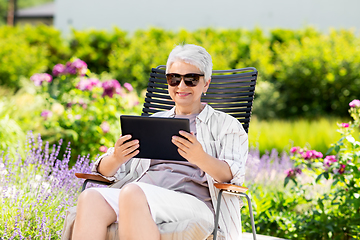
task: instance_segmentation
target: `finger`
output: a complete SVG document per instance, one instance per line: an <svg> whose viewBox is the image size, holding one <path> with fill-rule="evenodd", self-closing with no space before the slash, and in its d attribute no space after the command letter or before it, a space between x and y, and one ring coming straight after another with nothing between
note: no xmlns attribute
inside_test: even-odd
<svg viewBox="0 0 360 240"><path fill-rule="evenodd" d="M191 142L195 142L194 141L196 138L193 133L194 132L189 133L185 131L179 131L179 134L187 139Z"/></svg>
<svg viewBox="0 0 360 240"><path fill-rule="evenodd" d="M141 151L137 150L133 152L126 156L126 157L130 159L136 156L136 155Z"/></svg>
<svg viewBox="0 0 360 240"><path fill-rule="evenodd" d="M126 141L130 139L131 139L132 136L130 135L126 135L124 136L120 135L119 139L116 141L115 146L115 147L119 147L120 146Z"/></svg>
<svg viewBox="0 0 360 240"><path fill-rule="evenodd" d="M136 139L131 141L126 142L122 145L121 145L119 149L123 150L122 151L135 145L139 144L139 140Z"/></svg>
<svg viewBox="0 0 360 240"><path fill-rule="evenodd" d="M172 137L172 142L178 147L185 148L189 148L189 146L191 143L187 140L181 137L175 136Z"/></svg>
<svg viewBox="0 0 360 240"><path fill-rule="evenodd" d="M178 147L178 152L180 155L181 156L186 159L186 157L187 153L181 149L179 148Z"/></svg>
<svg viewBox="0 0 360 240"><path fill-rule="evenodd" d="M139 144L136 144L132 146L123 150L122 153L122 155L126 156L133 152L137 149L139 148Z"/></svg>

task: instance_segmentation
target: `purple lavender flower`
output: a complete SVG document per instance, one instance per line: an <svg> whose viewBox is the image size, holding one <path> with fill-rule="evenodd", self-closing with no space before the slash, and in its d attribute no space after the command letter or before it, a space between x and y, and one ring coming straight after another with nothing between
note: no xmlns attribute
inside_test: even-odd
<svg viewBox="0 0 360 240"><path fill-rule="evenodd" d="M108 122L104 121L103 121L100 126L102 130L104 133L108 133L110 130L110 126Z"/></svg>
<svg viewBox="0 0 360 240"><path fill-rule="evenodd" d="M43 110L41 114L41 115L44 119L45 120L46 120L52 116L52 112L49 110Z"/></svg>
<svg viewBox="0 0 360 240"><path fill-rule="evenodd" d="M56 64L53 68L52 72L55 77L60 75L64 74L66 69L65 65L61 64Z"/></svg>
<svg viewBox="0 0 360 240"><path fill-rule="evenodd" d="M356 99L355 99L349 103L349 105L351 108L360 107L360 100Z"/></svg>
<svg viewBox="0 0 360 240"><path fill-rule="evenodd" d="M123 87L124 85L124 89L125 88L130 92L134 91L133 90L133 88L131 84L129 83L124 83Z"/></svg>
<svg viewBox="0 0 360 240"><path fill-rule="evenodd" d="M114 94L120 94L121 92L121 86L119 82L115 79L111 79L113 80L109 80L102 83L102 88L103 86L104 91L102 95L103 97L106 96L110 96L108 97L112 98Z"/></svg>
<svg viewBox="0 0 360 240"><path fill-rule="evenodd" d="M32 75L30 78L30 80L34 82L35 86L40 86L43 84L41 83L45 81L47 82L51 82L52 80L52 76L50 74L44 73L39 73Z"/></svg>

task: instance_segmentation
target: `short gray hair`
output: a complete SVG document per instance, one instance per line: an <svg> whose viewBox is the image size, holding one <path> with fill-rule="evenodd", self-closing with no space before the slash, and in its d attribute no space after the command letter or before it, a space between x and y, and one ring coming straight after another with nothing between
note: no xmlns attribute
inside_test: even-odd
<svg viewBox="0 0 360 240"><path fill-rule="evenodd" d="M186 63L190 64L198 68L204 76L205 81L209 80L212 74L212 67L213 67L211 55L206 51L203 47L191 44L187 44L183 45L179 45L174 48L169 55L166 66L166 73L168 73L168 70L174 62L178 61L182 61Z"/></svg>

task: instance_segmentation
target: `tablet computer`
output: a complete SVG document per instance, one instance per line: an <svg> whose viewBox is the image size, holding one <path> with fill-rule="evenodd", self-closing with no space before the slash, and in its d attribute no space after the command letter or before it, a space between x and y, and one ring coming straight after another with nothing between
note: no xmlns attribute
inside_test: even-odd
<svg viewBox="0 0 360 240"><path fill-rule="evenodd" d="M132 139L139 139L139 154L134 157L138 158L142 158L168 160L187 161L178 152L176 146L172 142L172 136L176 135L180 136L178 131L182 130L190 132L190 128L189 119L179 118L166 118L156 117L136 116L122 115L120 118L121 130L123 136L128 134L132 135Z"/></svg>

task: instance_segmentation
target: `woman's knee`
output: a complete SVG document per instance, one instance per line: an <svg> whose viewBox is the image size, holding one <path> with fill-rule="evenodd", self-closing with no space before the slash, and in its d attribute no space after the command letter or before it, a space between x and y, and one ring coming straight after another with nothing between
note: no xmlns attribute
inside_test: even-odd
<svg viewBox="0 0 360 240"><path fill-rule="evenodd" d="M147 200L145 195L143 191L138 185L129 183L131 184L129 184L125 185L121 190L119 196L119 206L129 206L133 205L134 206L138 205L142 205L146 204L147 207Z"/></svg>

